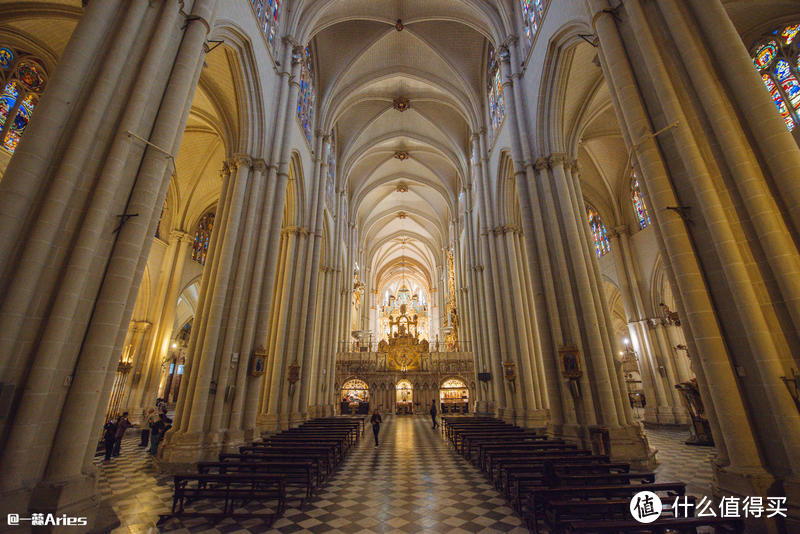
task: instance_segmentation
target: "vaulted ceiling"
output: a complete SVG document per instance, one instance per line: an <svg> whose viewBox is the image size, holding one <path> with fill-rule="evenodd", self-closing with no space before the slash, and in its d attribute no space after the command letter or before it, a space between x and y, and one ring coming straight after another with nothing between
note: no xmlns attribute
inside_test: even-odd
<svg viewBox="0 0 800 534"><path fill-rule="evenodd" d="M305 13L310 29L309 39L316 55L316 88L322 128L334 131L340 177L339 188L348 192L353 220L359 227L360 244L378 289L387 286L401 271L430 287L435 285L436 268L448 243L448 227L455 214L458 195L469 171L471 133L479 129L483 110L484 75L488 38L502 18L493 3L470 0L381 0L366 2L358 0L320 1ZM400 111L393 105L397 99L408 99L408 109Z"/></svg>

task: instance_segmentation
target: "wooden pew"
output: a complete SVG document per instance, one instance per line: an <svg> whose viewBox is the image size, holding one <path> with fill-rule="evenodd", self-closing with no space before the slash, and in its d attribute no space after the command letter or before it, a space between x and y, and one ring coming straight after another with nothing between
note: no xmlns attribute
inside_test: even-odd
<svg viewBox="0 0 800 534"><path fill-rule="evenodd" d="M236 473L264 473L285 475L286 485L293 484L301 486L305 489L305 498L310 498L319 486L319 479L313 461L309 460L263 459L255 461L251 459L237 461L227 458L226 460L215 462L198 462L198 472L204 474L217 473L221 474Z"/></svg>
<svg viewBox="0 0 800 534"><path fill-rule="evenodd" d="M744 530L743 520L736 518L702 517L693 517L691 518L660 518L650 524L642 524L634 520L620 521L577 521L569 523L566 532L574 533L616 534L620 533L641 534L696 534L699 527L711 527L716 534L741 534Z"/></svg>
<svg viewBox="0 0 800 534"><path fill-rule="evenodd" d="M220 518L226 517L243 518L267 518L270 524L284 512L286 505L286 493L285 476L278 474L250 473L220 474L204 474L193 473L175 475L173 501L171 513L160 515L159 523L171 517L197 517ZM262 501L277 500L276 511L270 514L243 512L236 512L236 504L244 505L252 501ZM186 511L184 506L200 500L222 501L222 512L200 512Z"/></svg>
<svg viewBox="0 0 800 534"><path fill-rule="evenodd" d="M598 486L570 487L551 488L547 487L534 488L529 493L527 499L528 504L526 518L526 523L534 532L538 532L538 525L540 521L545 519L545 512L550 501L570 501L581 502L591 500L630 500L632 496L641 491L650 491L656 493L666 502L672 502L676 497L685 495L685 483L654 483L652 484L629 484Z"/></svg>

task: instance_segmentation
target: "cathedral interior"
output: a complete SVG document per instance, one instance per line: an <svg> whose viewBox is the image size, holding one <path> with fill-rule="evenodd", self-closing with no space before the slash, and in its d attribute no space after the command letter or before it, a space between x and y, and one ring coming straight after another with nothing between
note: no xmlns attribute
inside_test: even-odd
<svg viewBox="0 0 800 534"><path fill-rule="evenodd" d="M800 533L800 3L788 0L0 0L0 524L8 532L528 532L665 532L630 524L628 485L671 483L717 509L716 518L680 518L676 500L663 503L674 532ZM486 468L483 454L502 446L590 455L608 468L564 460ZM553 500L557 484L623 481L602 495L610 506ZM298 464L307 471L307 495L293 499ZM268 522L257 515L278 494ZM179 491L196 491L185 512ZM764 501L767 511L755 514L746 504Z"/></svg>

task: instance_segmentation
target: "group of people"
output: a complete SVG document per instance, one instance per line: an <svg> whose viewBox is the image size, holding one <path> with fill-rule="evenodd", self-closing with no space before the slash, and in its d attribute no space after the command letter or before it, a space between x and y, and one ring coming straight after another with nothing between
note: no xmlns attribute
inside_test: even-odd
<svg viewBox="0 0 800 534"><path fill-rule="evenodd" d="M114 418L109 419L105 424L103 428L103 438L105 449L105 461L110 460L112 456L119 456L122 440L127 429L133 426L128 417L128 412L123 412L122 414Z"/></svg>
<svg viewBox="0 0 800 534"><path fill-rule="evenodd" d="M141 440L139 446L148 447L148 452L153 455L157 454L159 444L163 435L172 427L172 421L167 415L167 407L166 400L158 398L155 407L146 408L143 412L141 428ZM122 440L127 430L133 426L129 418L129 414L127 411L108 420L103 427L103 439L105 450L105 462L120 455Z"/></svg>

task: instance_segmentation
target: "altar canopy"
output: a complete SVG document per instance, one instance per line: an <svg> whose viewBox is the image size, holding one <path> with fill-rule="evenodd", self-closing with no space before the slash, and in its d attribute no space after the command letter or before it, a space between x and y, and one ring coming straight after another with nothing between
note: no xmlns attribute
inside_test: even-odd
<svg viewBox="0 0 800 534"><path fill-rule="evenodd" d="M415 286L413 293L404 280L399 288L393 294L392 287L385 289L383 303L380 308L379 325L379 331L381 339L387 340L392 338L395 333L401 333L401 326L405 327L405 332L416 335L421 340L430 340L429 325L429 308L424 292ZM410 331L408 321L393 322L402 315L407 315L412 320L416 317L416 323L413 327Z"/></svg>

